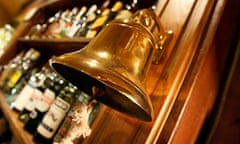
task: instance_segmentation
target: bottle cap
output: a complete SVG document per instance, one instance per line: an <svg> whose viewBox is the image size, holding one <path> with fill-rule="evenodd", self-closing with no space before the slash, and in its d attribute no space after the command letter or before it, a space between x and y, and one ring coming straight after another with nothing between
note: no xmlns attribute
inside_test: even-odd
<svg viewBox="0 0 240 144"><path fill-rule="evenodd" d="M80 19L85 13L87 11L87 7L86 6L82 6L77 15L76 14L76 19Z"/></svg>
<svg viewBox="0 0 240 144"><path fill-rule="evenodd" d="M77 15L77 14L79 10L79 8L77 7L75 7L71 10L70 15L73 16Z"/></svg>
<svg viewBox="0 0 240 144"><path fill-rule="evenodd" d="M39 60L38 59L40 56L40 52L36 50L35 50L31 56L30 60L31 59L33 61Z"/></svg>
<svg viewBox="0 0 240 144"><path fill-rule="evenodd" d="M97 5L95 4L96 5L92 5L89 9L86 14L87 20L88 21L92 21L96 18L96 14L95 13L97 10Z"/></svg>
<svg viewBox="0 0 240 144"><path fill-rule="evenodd" d="M114 12L116 12L122 9L123 5L124 4L120 1L117 1L113 6L111 10Z"/></svg>
<svg viewBox="0 0 240 144"><path fill-rule="evenodd" d="M106 16L110 14L110 10L107 8L105 9L104 9L101 15L104 16Z"/></svg>
<svg viewBox="0 0 240 144"><path fill-rule="evenodd" d="M95 4L91 6L87 12L86 15L87 16L93 13L95 13L95 12L97 9L97 5Z"/></svg>
<svg viewBox="0 0 240 144"><path fill-rule="evenodd" d="M121 10L117 15L115 18L116 19L126 19L131 17L132 15L132 13L128 10Z"/></svg>

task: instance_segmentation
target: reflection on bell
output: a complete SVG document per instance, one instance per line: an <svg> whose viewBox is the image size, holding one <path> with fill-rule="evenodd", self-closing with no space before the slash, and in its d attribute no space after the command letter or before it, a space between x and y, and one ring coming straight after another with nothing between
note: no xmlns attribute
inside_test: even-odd
<svg viewBox="0 0 240 144"><path fill-rule="evenodd" d="M80 89L90 95L97 100L119 111L139 119L146 121L151 121L153 118L153 109L145 87L146 76L152 62L152 58L157 45L159 45L157 41L149 30L154 24L152 17L155 17L154 12L150 10L145 9L139 11L131 18L127 20L114 20L109 24L86 46L84 48L74 52L65 54L61 56L50 59L50 65L61 75L75 85ZM147 15L150 19L145 19ZM153 18L155 22L157 18ZM159 37L163 37L162 33Z"/></svg>

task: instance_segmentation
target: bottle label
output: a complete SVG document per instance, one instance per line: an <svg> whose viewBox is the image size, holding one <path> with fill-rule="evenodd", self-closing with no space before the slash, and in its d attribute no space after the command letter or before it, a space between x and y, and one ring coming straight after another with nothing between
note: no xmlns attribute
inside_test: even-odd
<svg viewBox="0 0 240 144"><path fill-rule="evenodd" d="M34 109L34 110L30 112L29 117L32 119L36 119L38 115L37 111Z"/></svg>
<svg viewBox="0 0 240 144"><path fill-rule="evenodd" d="M132 13L128 10L124 10L126 9L122 10L118 13L114 19L127 19L131 17L132 15Z"/></svg>
<svg viewBox="0 0 240 144"><path fill-rule="evenodd" d="M42 95L42 92L40 90L36 89L34 89L34 90L30 97L25 105L25 108L29 111L33 111L38 100Z"/></svg>
<svg viewBox="0 0 240 144"><path fill-rule="evenodd" d="M102 17L101 15L98 19L97 18L93 24L92 26L91 24L91 29L96 29L98 27L102 27L104 25L108 18L109 14L109 10L107 8L102 14Z"/></svg>
<svg viewBox="0 0 240 144"><path fill-rule="evenodd" d="M49 109L50 105L52 105L53 102L55 98L55 93L51 90L47 88L47 90L46 88L41 98L37 101L36 105L36 109L37 109L41 112L45 112Z"/></svg>
<svg viewBox="0 0 240 144"><path fill-rule="evenodd" d="M89 31L88 30L86 37L87 38L93 38L97 33L97 31L91 31L93 30Z"/></svg>
<svg viewBox="0 0 240 144"><path fill-rule="evenodd" d="M13 88L21 77L22 76L22 72L18 70L16 70L10 77L8 83L7 84L7 88L11 88L9 89Z"/></svg>
<svg viewBox="0 0 240 144"><path fill-rule="evenodd" d="M74 111L78 111L76 110L80 107L81 103L80 102L76 102L72 108L68 113L68 114L64 120L63 124L62 124L54 138L54 142L58 143L64 139L67 135L72 124L72 120L74 116Z"/></svg>
<svg viewBox="0 0 240 144"><path fill-rule="evenodd" d="M15 103L14 108L19 111L22 111L26 103L31 96L34 91L34 88L33 88L27 84L25 86L19 94L16 99L14 103Z"/></svg>
<svg viewBox="0 0 240 144"><path fill-rule="evenodd" d="M54 103L50 108L46 115L44 116L42 121L38 127L37 130L40 134L47 138L52 138L52 137L57 129L59 125L63 119L70 107L70 104L59 97L57 97Z"/></svg>
<svg viewBox="0 0 240 144"><path fill-rule="evenodd" d="M70 129L72 121L72 117L68 116L67 116L64 121L64 122L58 132L55 138L53 139L56 141L61 141L62 138L66 137L69 129Z"/></svg>

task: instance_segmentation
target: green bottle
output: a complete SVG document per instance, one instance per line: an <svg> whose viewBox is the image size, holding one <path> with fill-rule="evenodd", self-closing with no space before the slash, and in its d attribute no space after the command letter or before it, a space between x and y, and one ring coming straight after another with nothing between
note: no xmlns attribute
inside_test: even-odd
<svg viewBox="0 0 240 144"><path fill-rule="evenodd" d="M43 93L41 97L37 101L34 109L29 115L29 120L25 123L24 128L27 131L32 134L35 132L38 125L41 121L44 115L48 110L54 101L55 98L58 94L62 87L62 84L60 83L56 83L55 81L57 77L56 73L50 73L50 74L46 79L44 82L44 84L39 88Z"/></svg>
<svg viewBox="0 0 240 144"><path fill-rule="evenodd" d="M64 88L59 94L56 98L54 102L51 106L48 111L44 116L42 120L39 124L37 128L36 132L34 136L34 140L37 142L43 143L47 143L52 142L53 137L59 126L62 121L71 107L74 99L74 95L76 91L76 87L75 87L70 84Z"/></svg>
<svg viewBox="0 0 240 144"><path fill-rule="evenodd" d="M91 98L90 96L89 96L85 93L79 90L78 89L75 95L75 99L73 105L71 109L68 113L64 120L53 139L54 141L54 143L58 143L62 142L63 139L67 136L68 132L71 127L72 123L72 119L74 118L74 112L78 110L81 106L83 104L88 104Z"/></svg>
<svg viewBox="0 0 240 144"><path fill-rule="evenodd" d="M24 87L20 93L18 95L13 103L13 109L20 111L19 116L19 120L25 123L26 122L29 120L29 115L34 109L37 102L41 97L43 93L41 89L40 89L43 84L43 83L47 77L47 76L51 71L47 64L46 66L42 67L41 71L31 76L28 82Z"/></svg>
<svg viewBox="0 0 240 144"><path fill-rule="evenodd" d="M16 92L11 90L17 85L17 84L20 80L22 78L33 68L36 62L39 58L40 56L40 52L32 48L33 49L28 50L24 56L21 62L13 71L7 79L7 80L3 88L3 91L8 94L12 95L13 93L10 92Z"/></svg>
<svg viewBox="0 0 240 144"><path fill-rule="evenodd" d="M23 49L20 53L19 53L11 60L6 65L2 66L3 69L0 76L0 88L3 88L8 78L15 68L19 66L24 56L25 52Z"/></svg>

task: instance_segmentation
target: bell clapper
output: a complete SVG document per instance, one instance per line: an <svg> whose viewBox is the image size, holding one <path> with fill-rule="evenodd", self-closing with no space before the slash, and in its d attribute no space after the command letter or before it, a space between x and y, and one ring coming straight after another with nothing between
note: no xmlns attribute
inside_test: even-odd
<svg viewBox="0 0 240 144"><path fill-rule="evenodd" d="M104 95L104 91L102 89L95 86L92 86L92 96L94 100L97 96L103 96Z"/></svg>

